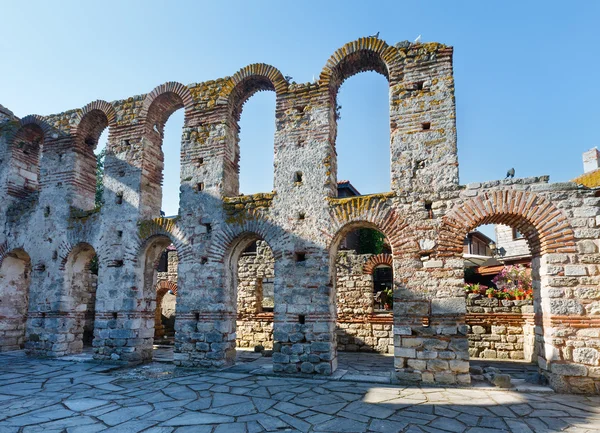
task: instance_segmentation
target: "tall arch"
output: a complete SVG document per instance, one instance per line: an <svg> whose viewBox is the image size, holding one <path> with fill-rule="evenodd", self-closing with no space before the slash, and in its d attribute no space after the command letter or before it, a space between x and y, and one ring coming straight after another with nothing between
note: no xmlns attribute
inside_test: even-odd
<svg viewBox="0 0 600 433"><path fill-rule="evenodd" d="M39 190L40 163L42 147L51 130L51 128L44 120L41 116L33 115L29 115L20 120L18 127L9 137L8 158L7 195L17 198L26 198L31 194Z"/></svg>
<svg viewBox="0 0 600 433"><path fill-rule="evenodd" d="M240 194L240 182L239 178L240 166L240 127L239 123L244 105L255 93L262 91L273 91L277 95L276 107L279 103L280 96L287 91L288 84L281 72L272 66L264 64L252 64L241 69L226 82L218 102L227 106L227 121L228 130L225 149L226 155L226 165L225 172L226 178L224 196L236 196ZM272 122L275 123L275 117Z"/></svg>
<svg viewBox="0 0 600 433"><path fill-rule="evenodd" d="M116 113L113 107L105 101L97 100L86 105L79 114L76 122L71 129L71 134L74 139L74 159L73 164L76 169L74 174L77 187L73 202L73 206L86 210L94 209L95 204L97 159L94 153L102 133L108 127L110 132L116 125Z"/></svg>
<svg viewBox="0 0 600 433"><path fill-rule="evenodd" d="M142 216L148 218L159 217L163 199L163 191L162 186L164 174L164 161L163 142L165 125L170 116L179 109L184 108L185 112L185 122L187 122L193 106L193 98L187 86L176 82L168 82L157 87L145 97L139 116L144 145L142 174L141 209Z"/></svg>
<svg viewBox="0 0 600 433"><path fill-rule="evenodd" d="M390 96L392 87L396 84L398 74L395 70L399 65L398 49L390 47L383 41L373 36L348 43L334 53L327 62L320 75L319 86L328 95L329 117L329 140L334 146L335 152L331 157L336 159L332 166L336 171L336 178L339 166L338 157L340 150L336 143L338 138L338 121L340 117L341 106L338 101L339 89L347 79L357 74L368 71L375 72L384 76L387 82ZM390 185L384 189L391 190L391 168L388 161L392 158L388 156L379 166L389 166L389 173ZM389 106L391 97L387 97L388 115L390 119L388 128L391 128L391 116ZM387 144L388 154L391 155L391 136Z"/></svg>
<svg viewBox="0 0 600 433"><path fill-rule="evenodd" d="M18 350L23 348L25 342L26 328L26 322L28 311L29 292L31 267L31 260L28 254L21 248L0 252L0 351Z"/></svg>
<svg viewBox="0 0 600 433"><path fill-rule="evenodd" d="M398 50L393 47L388 46L386 42L374 37L362 38L346 44L335 52L328 60L319 77L319 85L323 88L327 89L332 103L334 103L340 86L348 77L366 71L373 71L384 75L389 81L391 76L393 76L392 71L399 59Z"/></svg>

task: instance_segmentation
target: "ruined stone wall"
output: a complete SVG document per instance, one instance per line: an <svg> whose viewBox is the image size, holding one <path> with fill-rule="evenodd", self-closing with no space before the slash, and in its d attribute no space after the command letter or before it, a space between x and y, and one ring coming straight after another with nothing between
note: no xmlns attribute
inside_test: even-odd
<svg viewBox="0 0 600 433"><path fill-rule="evenodd" d="M339 244L347 233L362 227L379 229L390 241L394 279L393 319L395 376L404 382L466 383L470 381L462 253L462 242L468 231L481 224L505 224L515 227L526 237L533 254L535 343L538 363L556 389L575 392L598 392L598 341L600 298L595 290L598 283L599 200L591 190L570 183L550 184L547 178L512 179L459 186L452 48L437 43L388 45L378 38L363 38L345 45L331 56L315 83L290 83L274 66L251 64L229 77L187 86L169 81L149 93L111 102L95 101L82 108L50 116L31 116L3 123L0 132L0 174L1 210L0 260L22 249L31 259L30 281L21 278L19 284L29 289L25 347L30 353L58 356L69 352L57 340L73 336L72 312L61 301L69 289L69 254L82 243L92 247L99 259L94 328L94 352L98 360L143 361L151 359L156 309L156 260L167 245L174 244L179 258L175 361L179 366L215 368L234 363L237 314L235 264L250 243L262 239L272 248L274 264L273 370L278 373L313 373L327 375L337 368L335 261ZM338 89L350 75L369 70L383 74L389 81L391 184L387 193L337 199L336 109ZM257 91L276 92L274 191L239 197L239 120L245 102ZM180 210L176 218L160 218L163 128L170 115L180 108L186 113L181 145ZM93 148L104 128L110 128L104 179L104 204L96 210L90 202ZM24 163L26 172L40 174L26 184L19 177ZM0 301L13 289L0 281Z"/></svg>

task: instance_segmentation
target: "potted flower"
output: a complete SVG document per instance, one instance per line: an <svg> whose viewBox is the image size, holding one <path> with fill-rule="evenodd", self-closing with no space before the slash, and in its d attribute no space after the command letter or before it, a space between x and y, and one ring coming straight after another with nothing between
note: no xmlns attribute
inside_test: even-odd
<svg viewBox="0 0 600 433"><path fill-rule="evenodd" d="M487 294L488 298L493 298L495 294L496 290L495 289L490 287L490 288L487 289L485 293Z"/></svg>
<svg viewBox="0 0 600 433"><path fill-rule="evenodd" d="M508 266L504 266L498 275L491 281L501 290L508 293L513 299L524 299L526 294L531 288L531 277L530 270L521 265L512 265Z"/></svg>

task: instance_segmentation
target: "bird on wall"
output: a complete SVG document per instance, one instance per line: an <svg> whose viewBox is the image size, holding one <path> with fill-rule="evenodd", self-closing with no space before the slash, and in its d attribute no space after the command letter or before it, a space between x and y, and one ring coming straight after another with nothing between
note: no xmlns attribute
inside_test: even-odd
<svg viewBox="0 0 600 433"><path fill-rule="evenodd" d="M369 36L369 38L379 38L380 31L379 33L379 31L374 35Z"/></svg>
<svg viewBox="0 0 600 433"><path fill-rule="evenodd" d="M510 168L507 172L506 178L514 178L515 173L515 169L514 168Z"/></svg>
<svg viewBox="0 0 600 433"><path fill-rule="evenodd" d="M414 43L420 43L421 41L421 35L417 35L419 36L414 40Z"/></svg>

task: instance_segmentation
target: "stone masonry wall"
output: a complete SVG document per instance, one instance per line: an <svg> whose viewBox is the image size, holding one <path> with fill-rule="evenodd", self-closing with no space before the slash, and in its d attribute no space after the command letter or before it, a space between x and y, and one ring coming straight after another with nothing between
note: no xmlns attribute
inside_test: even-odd
<svg viewBox="0 0 600 433"><path fill-rule="evenodd" d="M272 250L274 262L273 372L330 375L337 367L335 260L339 244L346 234L361 227L379 229L390 241L394 278L393 343L396 379L407 382L469 383L469 358L461 244L469 231L482 224L505 224L518 229L528 241L533 256L535 353L539 367L557 391L600 393L600 318L599 268L600 206L594 191L572 183L549 183L547 176L459 185L452 48L441 44L401 42L392 46L377 38L361 38L338 49L326 62L317 81L310 83L291 83L273 65L251 64L228 77L187 85L168 81L148 93L111 102L99 101L56 115L0 119L0 263L20 250L30 258L31 272L17 283L27 295L25 348L30 354L56 356L67 354L71 349L55 340L75 336L74 313L62 299L69 293L69 253L84 243L96 252L99 264L93 343L96 359L141 362L151 360L156 311L155 260L171 242L179 256L175 364L188 367L218 368L235 363L236 320L235 270L233 266L251 241L264 240ZM390 143L391 181L390 192L337 199L337 95L346 78L369 69L388 79ZM240 120L245 102L258 90L276 93L273 191L247 196L239 195ZM181 109L186 117L181 139L180 210L175 218L160 218L163 161L162 134L170 114ZM105 163L103 206L92 209L93 147L106 127L110 130ZM1 280L0 301L16 287ZM17 316L0 319L18 329ZM9 262L6 272L17 276Z"/></svg>
<svg viewBox="0 0 600 433"><path fill-rule="evenodd" d="M533 361L535 343L533 339L534 335L534 313L533 300L513 300L490 298L477 294L468 294L467 299L467 307L466 322L468 326L469 354L471 358L478 358Z"/></svg>

